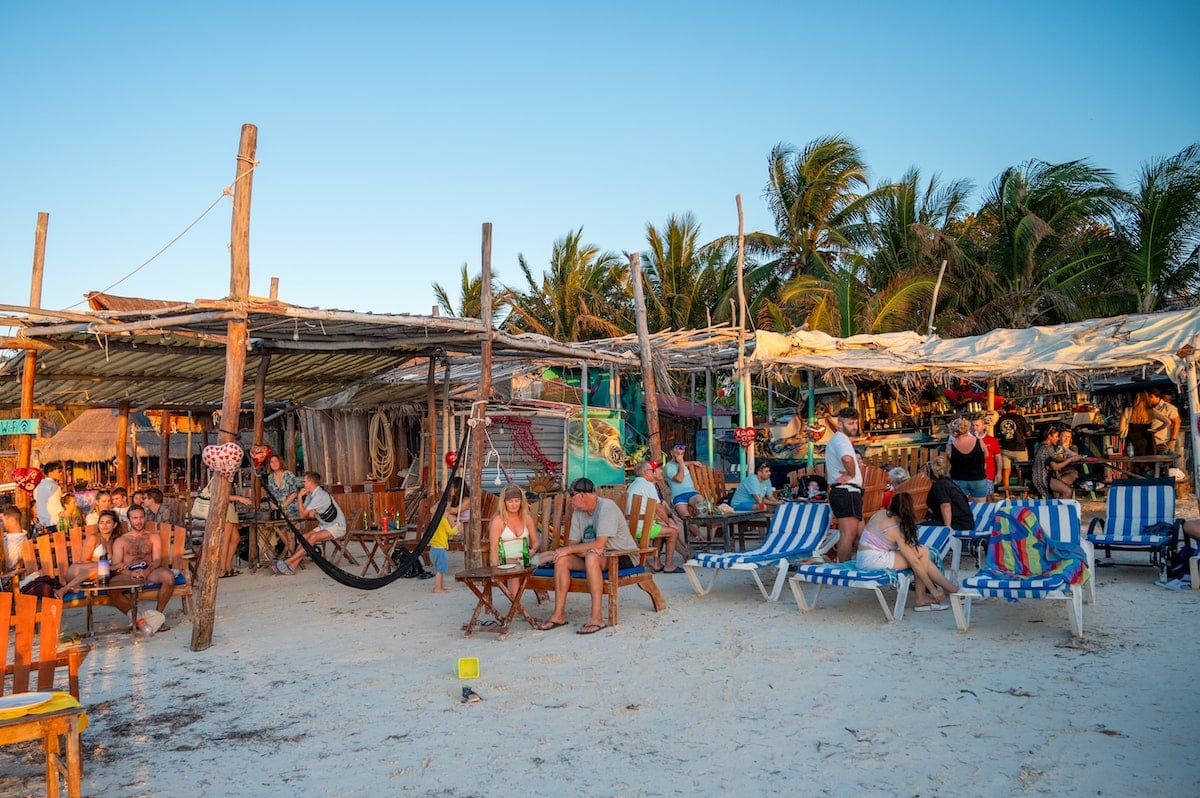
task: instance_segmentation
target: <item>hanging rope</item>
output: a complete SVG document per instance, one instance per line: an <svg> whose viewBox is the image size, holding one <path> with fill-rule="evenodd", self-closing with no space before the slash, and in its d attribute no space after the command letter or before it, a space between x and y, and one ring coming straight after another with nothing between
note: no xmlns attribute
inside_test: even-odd
<svg viewBox="0 0 1200 798"><path fill-rule="evenodd" d="M384 587L403 577L427 547L443 516L448 503L450 486L464 458L460 457L455 463L424 534L411 552L402 546L391 555L395 568L390 573L370 578L358 576L343 570L324 557L318 547L308 542L301 532L283 510L278 501L268 490L265 494L271 504L282 513L284 519L296 540L317 567L335 581L345 586L363 590L372 590ZM464 427L458 451L465 452L470 447L470 425ZM265 470L260 478L266 479Z"/></svg>
<svg viewBox="0 0 1200 798"><path fill-rule="evenodd" d="M381 410L372 415L369 425L369 446L372 470L369 476L372 480L386 482L394 472L395 459L394 454L394 443L390 424L386 411Z"/></svg>

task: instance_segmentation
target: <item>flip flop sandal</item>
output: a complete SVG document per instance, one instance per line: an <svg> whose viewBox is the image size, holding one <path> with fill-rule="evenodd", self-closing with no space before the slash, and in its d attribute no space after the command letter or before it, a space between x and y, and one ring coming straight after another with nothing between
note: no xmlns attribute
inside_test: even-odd
<svg viewBox="0 0 1200 798"><path fill-rule="evenodd" d="M594 634L608 627L605 625L600 625L589 623L581 627L575 634L582 635L587 635Z"/></svg>

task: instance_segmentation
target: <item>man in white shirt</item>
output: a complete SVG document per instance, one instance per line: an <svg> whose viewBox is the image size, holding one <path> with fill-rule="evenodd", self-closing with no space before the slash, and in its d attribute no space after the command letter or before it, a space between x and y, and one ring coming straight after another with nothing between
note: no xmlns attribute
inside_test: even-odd
<svg viewBox="0 0 1200 798"><path fill-rule="evenodd" d="M643 461L635 465L634 470L635 477L628 487L626 493L626 514L631 510L633 496L637 495L656 501L655 522L650 531L650 542L657 547L662 544L660 565L658 554L650 565L652 571L658 572L675 573L679 571L673 562L678 540L682 533L682 523L672 513L669 502L664 501L659 489L659 481L662 475L662 469L658 463L653 461ZM633 528L632 533L641 542L643 530Z"/></svg>
<svg viewBox="0 0 1200 798"><path fill-rule="evenodd" d="M826 473L829 486L829 504L838 523L839 537L837 544L837 558L842 562L850 560L863 525L863 469L850 437L859 433L859 419L857 410L850 406L837 411L837 431L826 447Z"/></svg>
<svg viewBox="0 0 1200 798"><path fill-rule="evenodd" d="M321 475L313 470L304 474L304 486L298 493L301 506L300 517L306 519L316 519L318 527L303 533L306 540L311 544L316 544L326 540L341 539L347 535L346 518L341 508L321 486ZM290 557L275 562L271 569L277 574L294 575L295 570L306 555L305 549L298 545L295 551Z"/></svg>
<svg viewBox="0 0 1200 798"><path fill-rule="evenodd" d="M58 518L62 511L61 496L61 488L58 480L62 478L62 467L60 462L52 462L45 465L43 469L44 477L35 488L34 495L38 523L47 528L57 528Z"/></svg>

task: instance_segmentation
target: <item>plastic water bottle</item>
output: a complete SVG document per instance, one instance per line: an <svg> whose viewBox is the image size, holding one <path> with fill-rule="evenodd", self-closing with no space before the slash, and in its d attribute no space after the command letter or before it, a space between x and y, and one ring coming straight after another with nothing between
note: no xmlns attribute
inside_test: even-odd
<svg viewBox="0 0 1200 798"><path fill-rule="evenodd" d="M811 499L817 496L819 492L819 484L815 481L809 481L807 488L807 496Z"/></svg>
<svg viewBox="0 0 1200 798"><path fill-rule="evenodd" d="M95 552L98 559L97 566L97 580L100 586L105 586L108 584L110 577L110 563L108 555L104 546L101 544L96 547Z"/></svg>

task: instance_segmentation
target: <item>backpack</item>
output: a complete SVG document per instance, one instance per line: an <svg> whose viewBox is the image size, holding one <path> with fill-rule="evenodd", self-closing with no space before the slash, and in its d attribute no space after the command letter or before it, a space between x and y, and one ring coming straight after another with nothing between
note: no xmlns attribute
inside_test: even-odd
<svg viewBox="0 0 1200 798"><path fill-rule="evenodd" d="M1190 541L1185 541L1183 545L1172 554L1167 569L1166 580L1190 578L1189 560L1194 557L1200 556L1200 550L1193 546Z"/></svg>

